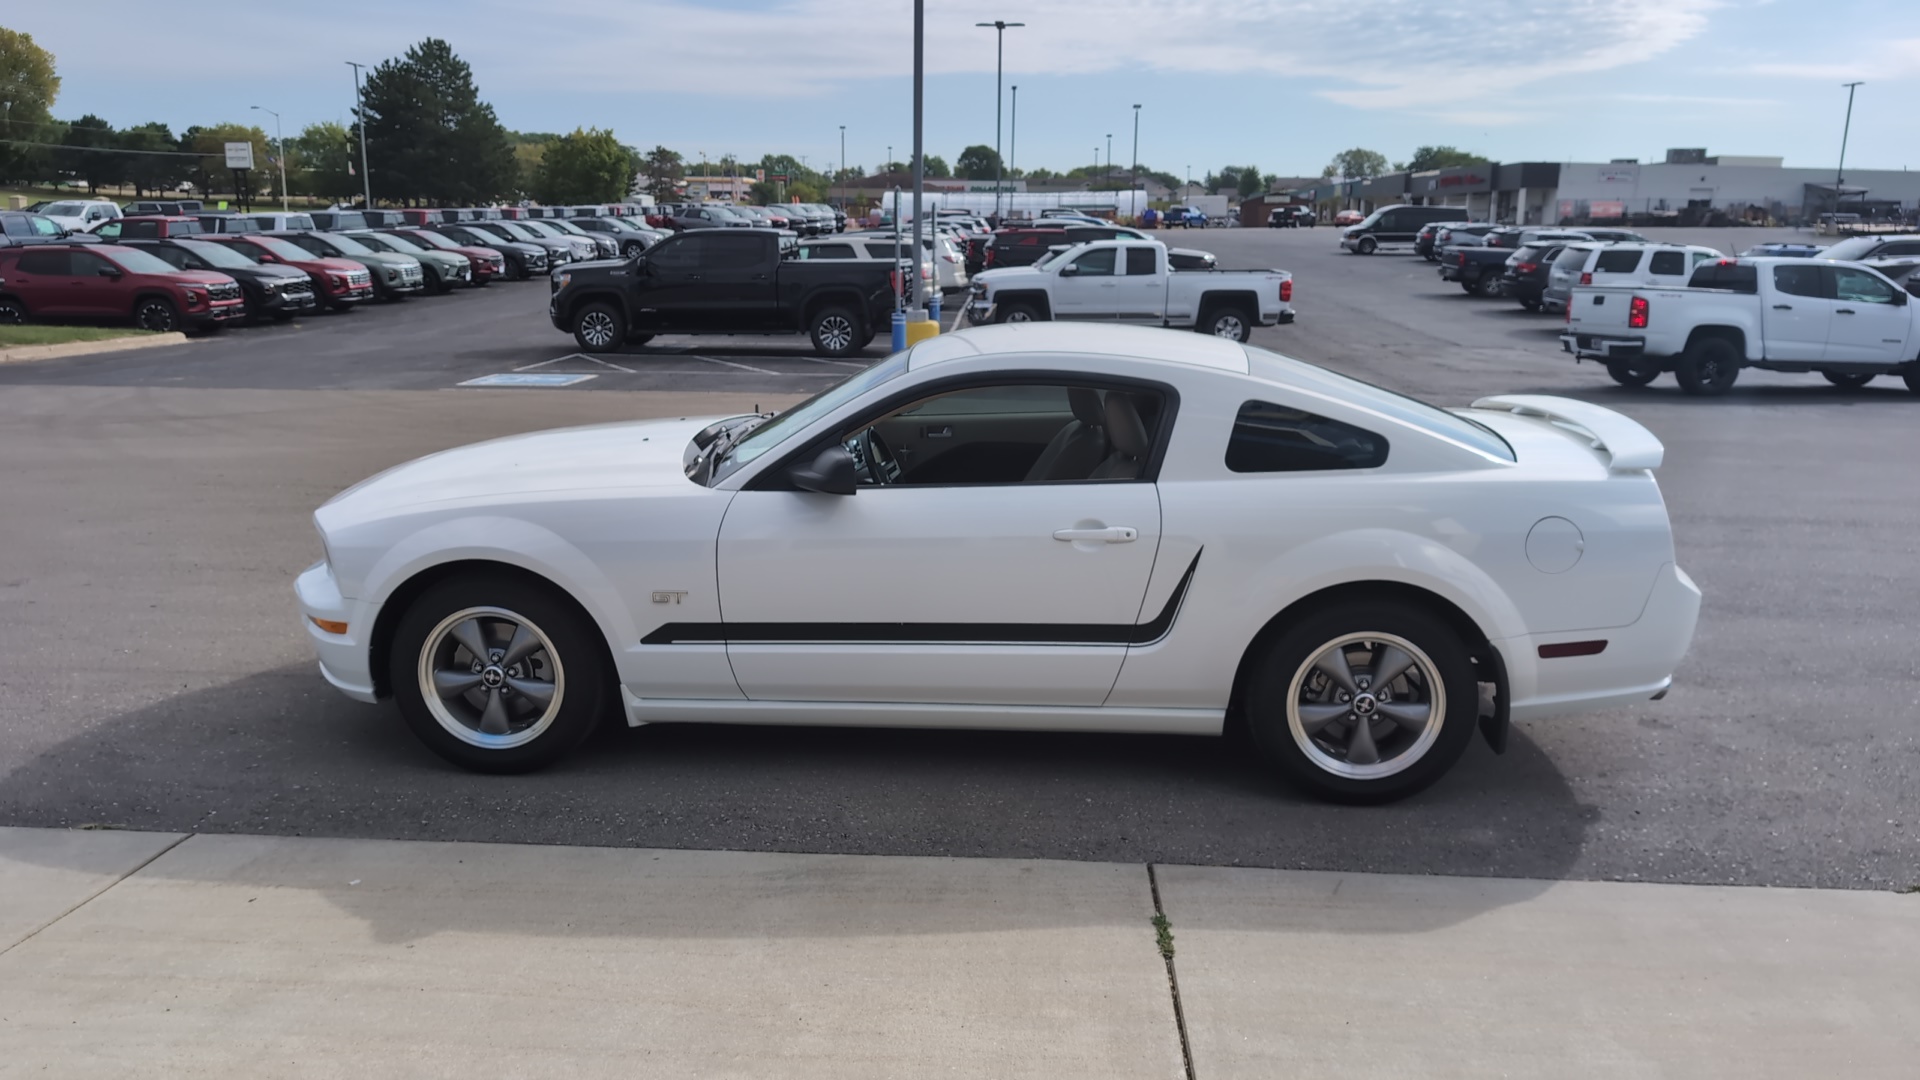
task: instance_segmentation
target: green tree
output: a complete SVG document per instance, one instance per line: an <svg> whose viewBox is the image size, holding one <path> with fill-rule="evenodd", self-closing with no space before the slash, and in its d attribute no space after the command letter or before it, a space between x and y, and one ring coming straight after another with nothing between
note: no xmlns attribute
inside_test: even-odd
<svg viewBox="0 0 1920 1080"><path fill-rule="evenodd" d="M610 131L595 128L575 131L545 144L533 192L536 198L550 205L611 202L627 194L632 179L627 152Z"/></svg>
<svg viewBox="0 0 1920 1080"><path fill-rule="evenodd" d="M349 171L351 162L357 160L358 148L354 134L344 125L333 121L307 125L297 137L289 141L289 184L298 193L333 200L349 199L361 191L360 177Z"/></svg>
<svg viewBox="0 0 1920 1080"><path fill-rule="evenodd" d="M1261 193L1266 190L1266 181L1258 166L1249 166L1239 171L1236 186L1236 190L1242 199L1250 198Z"/></svg>
<svg viewBox="0 0 1920 1080"><path fill-rule="evenodd" d="M1488 160L1477 154L1459 150L1451 146L1420 146L1404 167L1410 171L1424 171L1461 166L1484 164Z"/></svg>
<svg viewBox="0 0 1920 1080"><path fill-rule="evenodd" d="M1025 174L1025 178L1032 181L1044 181L1053 179L1060 175L1046 168L1042 167L1030 171Z"/></svg>
<svg viewBox="0 0 1920 1080"><path fill-rule="evenodd" d="M924 176L932 178L951 178L953 174L947 162L941 157L937 155L929 155L925 157Z"/></svg>
<svg viewBox="0 0 1920 1080"><path fill-rule="evenodd" d="M443 39L427 38L398 58L382 62L366 79L360 121L365 127L376 197L452 205L472 205L514 192L519 178L512 146L492 107L480 99L469 67Z"/></svg>
<svg viewBox="0 0 1920 1080"><path fill-rule="evenodd" d="M1230 166L1222 169L1216 174L1210 174L1206 177L1205 185L1209 194L1218 194L1224 191L1237 191L1240 183L1238 168Z"/></svg>
<svg viewBox="0 0 1920 1080"><path fill-rule="evenodd" d="M60 140L62 146L80 148L73 150L59 150L54 153L55 166L64 174L84 179L91 193L97 193L98 188L119 182L124 172L124 160L121 155L109 152L117 146L116 134L111 124L98 116L87 114L68 125Z"/></svg>
<svg viewBox="0 0 1920 1080"><path fill-rule="evenodd" d="M168 125L158 122L149 122L119 132L118 143L125 151L124 179L135 187L136 198L171 190L190 173L190 159L175 156L177 143Z"/></svg>
<svg viewBox="0 0 1920 1080"><path fill-rule="evenodd" d="M1358 147L1337 153L1332 160L1322 171L1322 178L1337 177L1351 179L1379 176L1388 171L1388 162L1385 156L1375 151Z"/></svg>
<svg viewBox="0 0 1920 1080"><path fill-rule="evenodd" d="M58 95L61 81L55 71L53 54L34 43L30 34L0 27L0 115L4 116L0 140L42 141L52 125L51 109ZM39 179L49 163L48 156L31 148L0 143L0 178L21 181Z"/></svg>
<svg viewBox="0 0 1920 1080"><path fill-rule="evenodd" d="M658 145L647 154L641 172L646 179L647 190L658 201L670 201L675 197L677 184L685 175L682 155L663 146Z"/></svg>
<svg viewBox="0 0 1920 1080"><path fill-rule="evenodd" d="M972 180L993 180L1000 172L1002 165L1000 155L996 153L992 147L976 144L965 148L956 160L954 167L961 178Z"/></svg>

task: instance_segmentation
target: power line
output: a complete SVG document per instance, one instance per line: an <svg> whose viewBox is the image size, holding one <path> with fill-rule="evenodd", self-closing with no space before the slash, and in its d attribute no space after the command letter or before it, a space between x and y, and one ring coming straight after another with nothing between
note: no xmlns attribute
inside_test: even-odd
<svg viewBox="0 0 1920 1080"><path fill-rule="evenodd" d="M111 147L58 144L17 140L0 139L0 145L7 145L31 147L70 151L95 152L200 158L223 156L223 152L189 152L140 150Z"/></svg>

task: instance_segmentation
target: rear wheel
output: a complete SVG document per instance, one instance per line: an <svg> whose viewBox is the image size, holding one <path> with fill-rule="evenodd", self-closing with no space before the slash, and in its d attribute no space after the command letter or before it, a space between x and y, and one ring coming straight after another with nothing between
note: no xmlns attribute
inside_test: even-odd
<svg viewBox="0 0 1920 1080"><path fill-rule="evenodd" d="M516 576L475 574L448 579L427 589L401 617L388 657L388 680L407 726L435 753L466 768L489 773L522 773L548 765L577 745L600 720L611 678L604 642L595 626L554 589Z"/></svg>
<svg viewBox="0 0 1920 1080"><path fill-rule="evenodd" d="M1392 602L1363 600L1308 615L1267 647L1248 686L1247 703L1249 726L1260 747L1290 780L1324 798L1349 803L1379 803L1401 798L1428 786L1446 772L1463 753L1476 725L1480 690L1468 646L1450 626L1422 609Z"/></svg>
<svg viewBox="0 0 1920 1080"><path fill-rule="evenodd" d="M1849 390L1864 388L1878 373L1853 373L1830 371L1821 371L1822 376L1831 384L1842 389Z"/></svg>
<svg viewBox="0 0 1920 1080"><path fill-rule="evenodd" d="M591 303L579 310L574 317L574 335L582 350L588 352L612 351L627 339L627 332L624 315L611 305L604 303Z"/></svg>
<svg viewBox="0 0 1920 1080"><path fill-rule="evenodd" d="M1656 379L1661 373L1660 366L1649 364L1637 364L1626 360L1615 360L1606 362L1606 368L1610 377L1620 385L1630 387L1644 387Z"/></svg>
<svg viewBox="0 0 1920 1080"><path fill-rule="evenodd" d="M816 352L826 357L844 357L857 352L865 332L857 315L849 309L841 307L827 307L816 313L810 323L810 336Z"/></svg>
<svg viewBox="0 0 1920 1080"><path fill-rule="evenodd" d="M1253 319L1245 308L1234 306L1224 306L1214 309L1201 323L1202 332L1245 344L1250 338Z"/></svg>
<svg viewBox="0 0 1920 1080"><path fill-rule="evenodd" d="M1370 255L1374 253L1377 249L1377 242L1371 237L1363 237L1357 242L1356 249L1359 254Z"/></svg>
<svg viewBox="0 0 1920 1080"><path fill-rule="evenodd" d="M147 297L136 303L133 314L136 325L141 329L154 332L173 332L181 329L181 321L177 310L170 301L157 297Z"/></svg>
<svg viewBox="0 0 1920 1080"><path fill-rule="evenodd" d="M27 321L27 313L25 307L17 300L10 298L0 298L0 325L21 325Z"/></svg>
<svg viewBox="0 0 1920 1080"><path fill-rule="evenodd" d="M1489 274L1484 274L1474 282L1470 291L1475 295L1484 298L1491 298L1496 296L1501 292L1499 279Z"/></svg>
<svg viewBox="0 0 1920 1080"><path fill-rule="evenodd" d="M1910 391L1920 394L1920 361L1915 361L1907 366L1902 373L1903 380Z"/></svg>
<svg viewBox="0 0 1920 1080"><path fill-rule="evenodd" d="M1522 307L1527 311L1531 313L1537 313L1541 310L1542 306L1540 301L1531 299L1524 299L1519 301Z"/></svg>
<svg viewBox="0 0 1920 1080"><path fill-rule="evenodd" d="M1723 338L1702 338L1689 346L1675 364L1675 375L1682 389L1689 394L1707 396L1723 394L1733 386L1738 376L1741 359L1738 351L1731 342Z"/></svg>

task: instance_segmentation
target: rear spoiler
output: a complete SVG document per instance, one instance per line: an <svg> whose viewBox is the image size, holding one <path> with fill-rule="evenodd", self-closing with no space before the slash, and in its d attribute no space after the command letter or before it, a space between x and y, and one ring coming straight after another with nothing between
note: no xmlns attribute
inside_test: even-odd
<svg viewBox="0 0 1920 1080"><path fill-rule="evenodd" d="M1615 471L1633 471L1659 468L1665 452L1662 443L1646 428L1622 414L1601 406L1562 397L1542 395L1502 395L1478 399L1472 403L1472 408L1508 412L1516 415L1543 419L1590 441L1592 448L1609 454L1609 467Z"/></svg>

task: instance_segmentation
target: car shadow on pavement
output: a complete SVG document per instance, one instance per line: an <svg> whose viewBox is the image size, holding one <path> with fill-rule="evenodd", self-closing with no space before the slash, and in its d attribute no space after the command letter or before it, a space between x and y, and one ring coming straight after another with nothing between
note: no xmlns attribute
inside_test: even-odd
<svg viewBox="0 0 1920 1080"><path fill-rule="evenodd" d="M1576 800L1558 769L1518 727L1505 757L1495 757L1477 737L1455 770L1423 794L1387 807L1338 807L1306 798L1271 775L1242 738L671 725L633 729L611 722L561 765L527 776L481 776L449 766L417 744L392 706L345 702L302 663L177 696L110 719L19 764L0 779L0 825L566 845L1190 864L1527 878L1545 881L1570 876L1598 814Z"/></svg>

